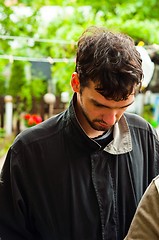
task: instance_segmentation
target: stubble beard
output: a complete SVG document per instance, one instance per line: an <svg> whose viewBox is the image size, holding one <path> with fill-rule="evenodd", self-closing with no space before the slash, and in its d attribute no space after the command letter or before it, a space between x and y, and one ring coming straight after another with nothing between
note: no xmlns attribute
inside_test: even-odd
<svg viewBox="0 0 159 240"><path fill-rule="evenodd" d="M106 123L100 119L96 119L90 120L90 118L89 118L87 113L86 112L83 108L84 107L80 106L82 114L87 122L90 126L91 128L97 131L101 131L105 132L109 130L111 127L112 126L101 126L97 124L99 123L107 125L106 124Z"/></svg>

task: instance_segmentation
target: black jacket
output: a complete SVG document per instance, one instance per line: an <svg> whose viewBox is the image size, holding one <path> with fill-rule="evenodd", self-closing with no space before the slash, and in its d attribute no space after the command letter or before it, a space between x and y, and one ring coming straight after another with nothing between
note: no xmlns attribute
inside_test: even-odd
<svg viewBox="0 0 159 240"><path fill-rule="evenodd" d="M148 123L140 117L134 114L125 113L119 122L114 126L113 135L113 140L103 149L94 141L87 136L79 125L74 112L72 101L69 108L64 112L32 128L25 130L18 136L8 152L6 160L2 170L0 189L0 236L2 240L111 240L122 240L126 234L139 201L149 183L159 172L159 144L156 133Z"/></svg>

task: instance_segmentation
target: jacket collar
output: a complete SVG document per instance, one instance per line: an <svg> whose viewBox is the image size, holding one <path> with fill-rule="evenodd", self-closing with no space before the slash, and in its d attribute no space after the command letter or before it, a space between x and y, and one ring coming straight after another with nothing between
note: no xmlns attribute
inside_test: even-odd
<svg viewBox="0 0 159 240"><path fill-rule="evenodd" d="M156 175L158 176L154 178L153 181L154 182L157 189L158 195L159 193L159 175Z"/></svg>
<svg viewBox="0 0 159 240"><path fill-rule="evenodd" d="M121 154L129 152L132 150L132 143L130 131L128 124L126 120L126 117L123 115L119 121L114 125L113 132L113 139L104 149L105 151L110 153L113 154Z"/></svg>

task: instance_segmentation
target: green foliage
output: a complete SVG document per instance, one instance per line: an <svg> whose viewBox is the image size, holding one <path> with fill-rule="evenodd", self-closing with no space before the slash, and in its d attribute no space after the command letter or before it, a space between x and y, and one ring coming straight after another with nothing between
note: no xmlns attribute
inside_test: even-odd
<svg viewBox="0 0 159 240"><path fill-rule="evenodd" d="M7 87L8 77L6 74L7 66L7 61L3 59L1 59L0 62L1 63L0 66L0 95L2 96L6 95L7 91Z"/></svg>
<svg viewBox="0 0 159 240"><path fill-rule="evenodd" d="M142 117L143 115L143 119L144 117L152 126L156 128L157 126L158 128L158 123L157 122L154 118L154 105L152 104L146 104L148 105L144 105L143 113Z"/></svg>
<svg viewBox="0 0 159 240"><path fill-rule="evenodd" d="M14 61L11 66L11 74L9 82L8 93L9 94L13 96L14 97L18 96L22 98L23 98L23 88L26 84L25 69L24 70L25 66L25 63L21 61Z"/></svg>
<svg viewBox="0 0 159 240"><path fill-rule="evenodd" d="M71 94L72 91L71 90L70 81L71 75L74 69L74 63L64 62L66 63L56 63L53 67L52 69L53 73L53 83L55 87L55 95L56 95L60 96L61 92L67 92Z"/></svg>
<svg viewBox="0 0 159 240"><path fill-rule="evenodd" d="M0 137L0 158L5 156L6 153L13 142L13 141L15 137L14 133L13 135L9 136L5 136L5 135L2 137ZM4 132L3 128L2 130L1 128L0 131Z"/></svg>
<svg viewBox="0 0 159 240"><path fill-rule="evenodd" d="M5 79L1 73L0 76L0 87L1 85L0 90L0 94L1 96L5 95L6 91L5 81L6 83Z"/></svg>
<svg viewBox="0 0 159 240"><path fill-rule="evenodd" d="M30 81L28 81L26 85L23 85L22 89L21 100L22 104L21 107L21 111L30 112L32 109L32 102L33 98L38 102L36 103L40 102L41 99L44 94L46 93L47 89L47 85L46 81L43 81L43 79L33 77Z"/></svg>
<svg viewBox="0 0 159 240"><path fill-rule="evenodd" d="M39 100L44 93L46 93L47 89L47 84L43 79L33 78L32 79L30 82L30 92L31 96L33 96L37 99Z"/></svg>
<svg viewBox="0 0 159 240"><path fill-rule="evenodd" d="M43 80L43 77L40 78L34 77L32 75L31 79L27 79L27 77L26 70L30 71L31 64L29 63L24 62L20 61L14 61L11 66L11 74L7 91L7 95L8 94L13 96L13 101L16 105L16 109L17 113L19 113L23 111L30 111L32 107L32 100L33 98L40 102L41 97L46 93L47 89L47 82Z"/></svg>
<svg viewBox="0 0 159 240"><path fill-rule="evenodd" d="M5 129L4 128L0 128L0 138L4 138L5 136Z"/></svg>

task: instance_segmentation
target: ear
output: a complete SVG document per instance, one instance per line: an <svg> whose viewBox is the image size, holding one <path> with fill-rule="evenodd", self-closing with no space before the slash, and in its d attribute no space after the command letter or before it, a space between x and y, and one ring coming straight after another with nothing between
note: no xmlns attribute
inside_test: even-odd
<svg viewBox="0 0 159 240"><path fill-rule="evenodd" d="M77 72L74 72L72 75L71 81L71 85L74 92L79 92L80 88L80 84Z"/></svg>

